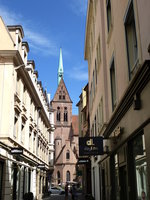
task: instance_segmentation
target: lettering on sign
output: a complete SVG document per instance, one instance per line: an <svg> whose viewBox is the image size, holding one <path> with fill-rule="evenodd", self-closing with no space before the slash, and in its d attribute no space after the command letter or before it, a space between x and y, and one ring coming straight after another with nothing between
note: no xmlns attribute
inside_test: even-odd
<svg viewBox="0 0 150 200"><path fill-rule="evenodd" d="M103 137L80 137L79 140L79 154L80 156L89 155L102 155L104 154L103 149Z"/></svg>

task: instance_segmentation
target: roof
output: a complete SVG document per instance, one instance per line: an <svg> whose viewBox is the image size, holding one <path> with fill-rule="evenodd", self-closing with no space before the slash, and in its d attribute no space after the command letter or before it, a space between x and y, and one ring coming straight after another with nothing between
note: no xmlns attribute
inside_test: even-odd
<svg viewBox="0 0 150 200"><path fill-rule="evenodd" d="M72 101L69 94L66 86L64 81L63 77L62 77L58 86L55 94L54 97L51 102L57 102L60 101L58 102L72 103ZM65 91L66 95L67 98L63 99L59 99L59 91L60 91L63 86L63 90Z"/></svg>
<svg viewBox="0 0 150 200"><path fill-rule="evenodd" d="M73 135L74 135L78 136L79 134L79 126L78 119L78 115L72 115L72 121Z"/></svg>
<svg viewBox="0 0 150 200"><path fill-rule="evenodd" d="M24 37L24 33L23 29L21 25L8 25L7 27L9 31L14 30L15 30L19 29L21 33L21 37L23 38Z"/></svg>

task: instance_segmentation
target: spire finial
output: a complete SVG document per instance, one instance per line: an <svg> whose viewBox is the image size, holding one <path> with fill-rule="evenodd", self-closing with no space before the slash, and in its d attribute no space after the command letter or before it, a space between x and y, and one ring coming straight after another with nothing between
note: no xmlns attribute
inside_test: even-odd
<svg viewBox="0 0 150 200"><path fill-rule="evenodd" d="M63 65L62 52L62 48L60 48L60 52L59 61L58 76L58 86L59 84L59 83L61 79L63 76Z"/></svg>

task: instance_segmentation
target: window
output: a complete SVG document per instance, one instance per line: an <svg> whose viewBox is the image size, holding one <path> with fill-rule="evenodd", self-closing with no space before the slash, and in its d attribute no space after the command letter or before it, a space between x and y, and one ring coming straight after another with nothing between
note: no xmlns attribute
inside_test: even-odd
<svg viewBox="0 0 150 200"><path fill-rule="evenodd" d="M97 86L97 63L95 58L95 80Z"/></svg>
<svg viewBox="0 0 150 200"><path fill-rule="evenodd" d="M119 190L120 192L119 187L119 165L118 154L115 154L114 157L115 171L115 177L114 181L115 185L114 184L115 188L115 192L114 190L115 196L118 198L116 199L120 199L120 194Z"/></svg>
<svg viewBox="0 0 150 200"><path fill-rule="evenodd" d="M148 180L147 167L146 155L145 146L145 141L144 134L140 135L138 135L134 140L132 144L133 146L133 150L134 164L134 168L135 172L136 184L137 199L142 199L142 196L149 197L150 193L149 192Z"/></svg>
<svg viewBox="0 0 150 200"><path fill-rule="evenodd" d="M97 119L95 114L94 123L94 136L97 136Z"/></svg>
<svg viewBox="0 0 150 200"><path fill-rule="evenodd" d="M24 85L23 90L23 103L26 104L26 87Z"/></svg>
<svg viewBox="0 0 150 200"><path fill-rule="evenodd" d="M60 173L61 172L57 171L57 177L58 185L60 182Z"/></svg>
<svg viewBox="0 0 150 200"><path fill-rule="evenodd" d="M19 165L18 167L16 163L13 163L12 170L11 178L12 182L12 199L14 200L21 199L19 198L20 196L19 192L20 188L20 176Z"/></svg>
<svg viewBox="0 0 150 200"><path fill-rule="evenodd" d="M111 16L111 4L110 0L107 0L107 7L106 5L107 11L107 23L108 33L110 31L111 25L111 19L112 21Z"/></svg>
<svg viewBox="0 0 150 200"><path fill-rule="evenodd" d="M68 120L68 114L67 107L65 107L64 110L64 122L67 122Z"/></svg>
<svg viewBox="0 0 150 200"><path fill-rule="evenodd" d="M41 191L42 183L42 176L40 176L39 179L39 194L41 194L41 193L42 189Z"/></svg>
<svg viewBox="0 0 150 200"><path fill-rule="evenodd" d="M116 106L116 81L115 72L115 68L114 59L113 59L110 70L111 85L111 89L112 101L112 110L114 110Z"/></svg>
<svg viewBox="0 0 150 200"><path fill-rule="evenodd" d="M29 127L29 150L31 150L32 142L32 129L33 128Z"/></svg>
<svg viewBox="0 0 150 200"><path fill-rule="evenodd" d="M28 192L30 192L31 184L31 169L28 169Z"/></svg>
<svg viewBox="0 0 150 200"><path fill-rule="evenodd" d="M21 131L21 142L24 143L25 135L25 121L22 117Z"/></svg>
<svg viewBox="0 0 150 200"><path fill-rule="evenodd" d="M96 17L97 6L98 0L95 0L93 1L94 5L94 11Z"/></svg>
<svg viewBox="0 0 150 200"><path fill-rule="evenodd" d="M138 55L138 49L137 42L136 29L134 15L133 3L131 1L130 7L129 7L125 22L125 31L126 37L127 53L128 60L129 72L129 79L131 79L134 70L136 65L135 65L137 61Z"/></svg>
<svg viewBox="0 0 150 200"><path fill-rule="evenodd" d="M60 107L57 107L57 122L60 122Z"/></svg>
<svg viewBox="0 0 150 200"><path fill-rule="evenodd" d="M70 154L69 150L67 150L66 155L66 160L69 160L70 158Z"/></svg>
<svg viewBox="0 0 150 200"><path fill-rule="evenodd" d="M99 119L99 125L98 123L99 130L99 132L102 127L104 122L103 115L103 99L101 98L99 105L99 109L98 113Z"/></svg>
<svg viewBox="0 0 150 200"><path fill-rule="evenodd" d="M93 94L95 97L95 72L93 70Z"/></svg>
<svg viewBox="0 0 150 200"><path fill-rule="evenodd" d="M98 70L100 66L101 56L100 43L100 35L98 38L96 51L97 55L97 60Z"/></svg>
<svg viewBox="0 0 150 200"><path fill-rule="evenodd" d="M14 123L14 137L17 138L18 132L18 127L19 119L18 121L19 116L18 113L15 112Z"/></svg>
<svg viewBox="0 0 150 200"><path fill-rule="evenodd" d="M67 171L66 174L66 182L70 181L70 171Z"/></svg>
<svg viewBox="0 0 150 200"><path fill-rule="evenodd" d="M30 113L33 118L33 102L31 98L30 105Z"/></svg>
<svg viewBox="0 0 150 200"><path fill-rule="evenodd" d="M34 154L36 150L35 146L36 148L36 133L34 133L33 144L33 152Z"/></svg>
<svg viewBox="0 0 150 200"><path fill-rule="evenodd" d="M27 54L28 53L24 52L24 62L27 63Z"/></svg>

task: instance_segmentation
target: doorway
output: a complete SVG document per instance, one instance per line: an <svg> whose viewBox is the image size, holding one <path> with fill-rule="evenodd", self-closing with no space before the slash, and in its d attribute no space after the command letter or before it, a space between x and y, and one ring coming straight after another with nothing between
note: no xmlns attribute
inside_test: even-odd
<svg viewBox="0 0 150 200"><path fill-rule="evenodd" d="M119 172L120 186L120 199L123 200L127 200L128 199L127 194L127 176L126 165L119 167Z"/></svg>

